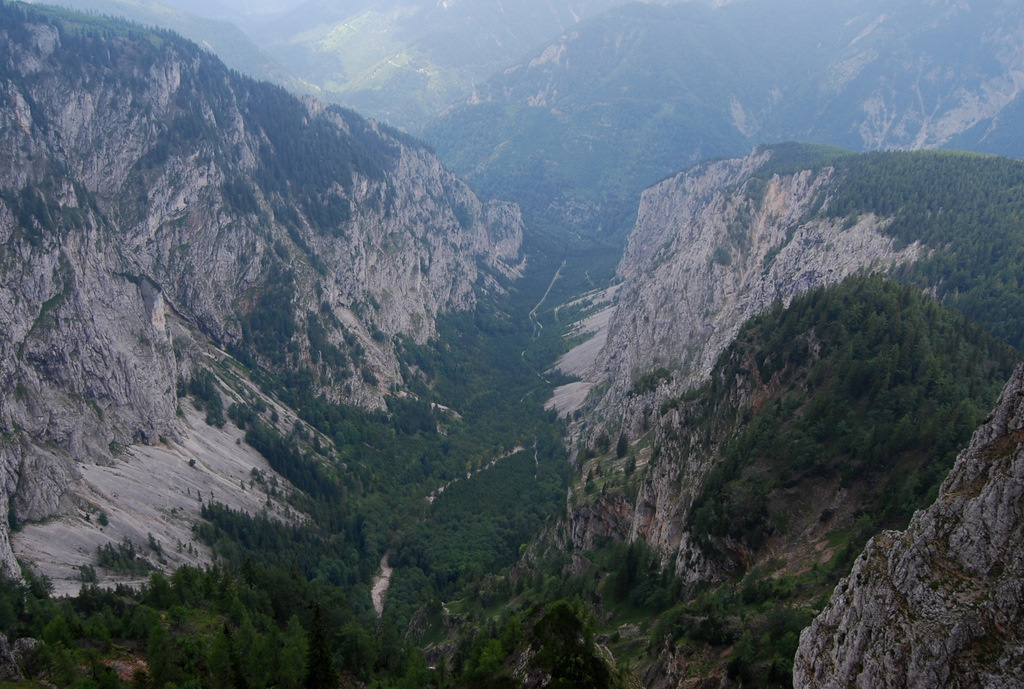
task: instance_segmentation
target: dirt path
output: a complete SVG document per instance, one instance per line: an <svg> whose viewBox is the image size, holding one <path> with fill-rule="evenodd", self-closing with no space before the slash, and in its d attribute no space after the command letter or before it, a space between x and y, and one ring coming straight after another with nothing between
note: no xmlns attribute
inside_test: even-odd
<svg viewBox="0 0 1024 689"><path fill-rule="evenodd" d="M543 325L539 321L536 316L537 312L545 302L557 280L560 278L562 269L566 266L566 262L564 261L556 271L544 294L540 300L528 314L534 329L534 340L538 336L539 331L543 329Z"/></svg>
<svg viewBox="0 0 1024 689"><path fill-rule="evenodd" d="M393 568L389 566L389 551L386 551L382 557L380 564L381 572L374 576L371 592L371 597L373 606L378 617L382 617L386 594L390 585Z"/></svg>
<svg viewBox="0 0 1024 689"><path fill-rule="evenodd" d="M494 467L500 460L506 459L526 450L527 448L523 446L517 446L502 455L493 459L485 465L480 467L474 471L470 472L465 475L466 481L479 473ZM450 486L457 481L462 480L462 477L457 477L431 492L426 498L427 502L431 503ZM536 442L533 447L536 451Z"/></svg>

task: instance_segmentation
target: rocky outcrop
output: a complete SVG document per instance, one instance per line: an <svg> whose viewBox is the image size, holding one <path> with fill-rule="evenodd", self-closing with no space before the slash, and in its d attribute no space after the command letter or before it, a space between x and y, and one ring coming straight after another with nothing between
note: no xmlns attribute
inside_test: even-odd
<svg viewBox="0 0 1024 689"><path fill-rule="evenodd" d="M744 158L708 163L670 179L644 192L637 222L617 272L622 283L606 344L584 378L598 385L604 396L594 401L593 420L624 418L626 428L639 429L645 410L656 409L662 399L676 395L707 377L715 361L747 319L778 302L788 304L792 297L817 287L837 283L849 275L868 270L882 270L916 259L921 248L913 245L900 250L882 233L887 220L863 215L854 223L821 217L817 212L826 204L834 172L831 168L780 175L756 175L772 157L767 150ZM651 394L629 395L638 378L660 366L672 372L673 381Z"/></svg>
<svg viewBox="0 0 1024 689"><path fill-rule="evenodd" d="M390 390L403 383L396 348L400 336L422 342L434 334L439 313L472 308L479 293L499 291L519 274L522 224L516 207L496 202L482 203L419 143L345 111L295 99L279 89L240 78L200 49L172 35L123 32L102 36L71 24L55 24L29 9L0 6L0 366L0 509L15 522L65 513L75 504L80 462L109 463L115 446L176 440L185 431L175 391L199 369L230 351L255 366L277 372L305 367L317 392L332 400L380 408ZM0 566L16 572L5 528L0 528Z"/></svg>
<svg viewBox="0 0 1024 689"><path fill-rule="evenodd" d="M828 205L837 174L829 167L779 175L762 172L771 161L771 149L741 159L708 162L645 191L636 224L617 272L621 280L606 342L582 378L592 389L579 437L582 444L592 443L596 428L619 427L635 438L657 420L661 404L706 381L719 357L748 319L809 290L837 283L858 272L881 271L915 260L923 250L918 244L899 249L883 232L888 220L864 215L853 221L827 218L820 210ZM602 503L575 509L570 499L565 540L574 547L587 548L598 538L643 539L676 563L676 572L690 585L722 576L728 565L709 562L687 529L688 514L717 458L717 446L689 427L687 406L669 411L655 426L653 444L664 448L664 454L651 460L634 499L611 507ZM724 405L734 410L751 404L755 380L738 385ZM639 380L662 367L665 371L648 385L637 386Z"/></svg>
<svg viewBox="0 0 1024 689"><path fill-rule="evenodd" d="M36 663L35 659L43 645L41 641L28 637L17 639L12 644L4 634L0 634L0 681L11 682L24 682L27 674L32 675L33 667Z"/></svg>
<svg viewBox="0 0 1024 689"><path fill-rule="evenodd" d="M18 682L24 681L24 676L13 654L6 636L0 633L0 680Z"/></svg>
<svg viewBox="0 0 1024 689"><path fill-rule="evenodd" d="M827 607L802 635L794 667L794 687L869 687L888 686L1001 687L1020 686L1024 649L1021 625L1024 614L1024 559L1021 555L1024 531L1024 365L1013 374L989 420L976 431L968 448L960 454L934 505L916 514L906 532L884 532L871 540L848 576L837 586Z"/></svg>

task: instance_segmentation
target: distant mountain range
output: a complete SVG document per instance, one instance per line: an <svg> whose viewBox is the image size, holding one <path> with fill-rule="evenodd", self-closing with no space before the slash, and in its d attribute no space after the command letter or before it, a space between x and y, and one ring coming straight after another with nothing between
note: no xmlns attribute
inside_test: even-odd
<svg viewBox="0 0 1024 689"><path fill-rule="evenodd" d="M617 0L533 0L517 3L451 1L403 4L393 0L289 3L276 13L215 3L206 7L184 0L162 4L107 0L68 0L76 6L171 28L211 47L236 69L356 110L427 138L447 164L485 196L519 202L530 225L544 234L610 235L619 243L630 226L641 189L704 158L745 154L757 144L790 140L821 142L856 150L950 147L1013 156L1024 156L1021 131L1024 11L1009 0L970 5L951 1L836 2L746 0L726 3L624 3Z"/></svg>
<svg viewBox="0 0 1024 689"><path fill-rule="evenodd" d="M1024 154L1021 132L1024 8L1008 1L969 5L956 2L784 2L734 2L713 9L699 4L622 6L579 26L476 88L473 99L446 112L424 131L443 159L484 195L499 195L521 203L528 218L553 231L566 227L586 233L628 230L639 190L703 158L743 154L762 142L794 140L826 143L856 150L952 147L1019 157Z"/></svg>
<svg viewBox="0 0 1024 689"><path fill-rule="evenodd" d="M210 45L230 66L257 77L286 81L291 88L315 93L319 98L349 106L369 116L416 133L448 105L470 98L474 86L585 19L622 4L626 0L523 0L513 3L496 0L460 0L401 2L394 0L308 0L301 2L243 4L230 2L199 3L192 0L139 1L135 0L69 0L61 4L120 16L174 30L198 42ZM247 32L247 47L236 29L224 26L228 21Z"/></svg>

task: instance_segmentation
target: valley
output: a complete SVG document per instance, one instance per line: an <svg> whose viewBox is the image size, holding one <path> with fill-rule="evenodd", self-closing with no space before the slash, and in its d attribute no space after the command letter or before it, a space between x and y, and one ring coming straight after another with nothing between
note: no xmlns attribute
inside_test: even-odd
<svg viewBox="0 0 1024 689"><path fill-rule="evenodd" d="M226 7L111 2L83 7L204 34L202 48L169 31L43 5L0 2L0 498L9 520L0 527L0 633L14 651L0 660L18 686L135 687L634 687L845 686L867 681L914 687L945 676L953 687L1012 681L1019 664L1018 484L1020 360L1024 341L1024 165L1018 136L1021 9L1002 0L985 9L956 3L708 3L528 2L521 5L297 2L242 17ZM956 628L941 654L935 638Z"/></svg>

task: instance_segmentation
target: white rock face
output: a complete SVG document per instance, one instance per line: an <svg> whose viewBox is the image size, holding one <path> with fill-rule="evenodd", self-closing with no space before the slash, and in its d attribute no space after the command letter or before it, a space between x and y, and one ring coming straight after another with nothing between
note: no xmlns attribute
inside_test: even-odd
<svg viewBox="0 0 1024 689"><path fill-rule="evenodd" d="M583 378L593 389L586 411L592 428L606 422L636 435L657 415L662 402L704 382L745 321L779 303L786 305L800 293L839 282L859 272L880 271L915 260L923 249L915 245L896 251L892 239L881 233L887 220L863 215L854 222L824 219L816 211L827 204L835 172L829 169L758 178L754 175L770 160L765 152L745 158L708 163L645 191L636 226L618 271L621 281L606 343ZM716 448L691 427L686 404L667 412L655 430L654 444L667 448L661 457L648 463L645 478L632 498L603 499L576 509L570 500L564 537L573 547L585 549L604 538L644 541L675 562L675 573L691 586L728 575L728 562L710 563L688 529L688 514L718 457ZM661 382L654 391L634 395L630 389L639 377L660 367L671 370L673 380ZM725 406L736 410L750 403L748 386L739 386ZM821 509L842 509L833 502L842 496L828 495Z"/></svg>
<svg viewBox="0 0 1024 689"><path fill-rule="evenodd" d="M768 160L768 152L744 158L710 163L681 174L646 191L618 273L623 282L605 346L584 379L608 391L595 401L594 419L619 417L624 409L627 425L636 426L643 407L657 408L659 402L705 379L717 358L745 321L779 301L786 306L795 295L840 281L860 271L882 270L916 259L921 249L916 246L895 250L893 240L880 232L886 220L864 215L854 225L814 217L817 208L827 203L827 187L833 177L833 170L807 171L763 180L752 177ZM663 366L673 372L675 381L652 396L626 397L637 377Z"/></svg>
<svg viewBox="0 0 1024 689"><path fill-rule="evenodd" d="M220 429L205 424L203 415L186 404L181 441L155 445L136 445L122 450L115 459L105 464L79 463L71 490L77 504L59 516L25 524L14 536L12 546L19 560L50 580L55 595L74 595L80 590L82 566L94 567L100 586L126 581L136 585L148 579L148 574L134 577L112 574L96 566L97 549L128 540L153 567L170 570L186 564L196 566L209 562L212 554L204 544L193 540L192 525L200 521L202 505L215 501L234 510L290 523L303 519L283 499L284 492L293 489L254 449L239 441L245 434L231 423ZM273 478L279 491L272 497L263 486L253 481L253 468L266 480ZM150 546L150 536L160 547L159 552Z"/></svg>
<svg viewBox="0 0 1024 689"><path fill-rule="evenodd" d="M17 523L70 514L89 502L81 467L111 464L114 446L184 443L188 426L177 413L177 385L233 347L248 347L265 369L310 368L318 391L332 400L379 408L402 379L394 340L401 334L422 342L435 334L438 314L474 307L478 292L498 291L521 270L522 221L516 206L481 202L423 147L352 115L232 76L211 57L175 39L118 38L87 41L34 20L0 28L0 188L0 510ZM313 316L325 323L327 342L346 351L348 363L329 369L304 333ZM6 526L0 526L0 568L16 571ZM293 330L254 350L250 339L275 327ZM273 296L280 318L249 320ZM310 176L296 160L307 160L338 177Z"/></svg>
<svg viewBox="0 0 1024 689"><path fill-rule="evenodd" d="M960 454L934 505L916 514L905 532L886 532L872 539L848 576L838 584L827 607L802 634L794 666L794 687L1020 687L1024 677L1024 431L1024 365L1015 371L988 421L976 431L969 447Z"/></svg>

